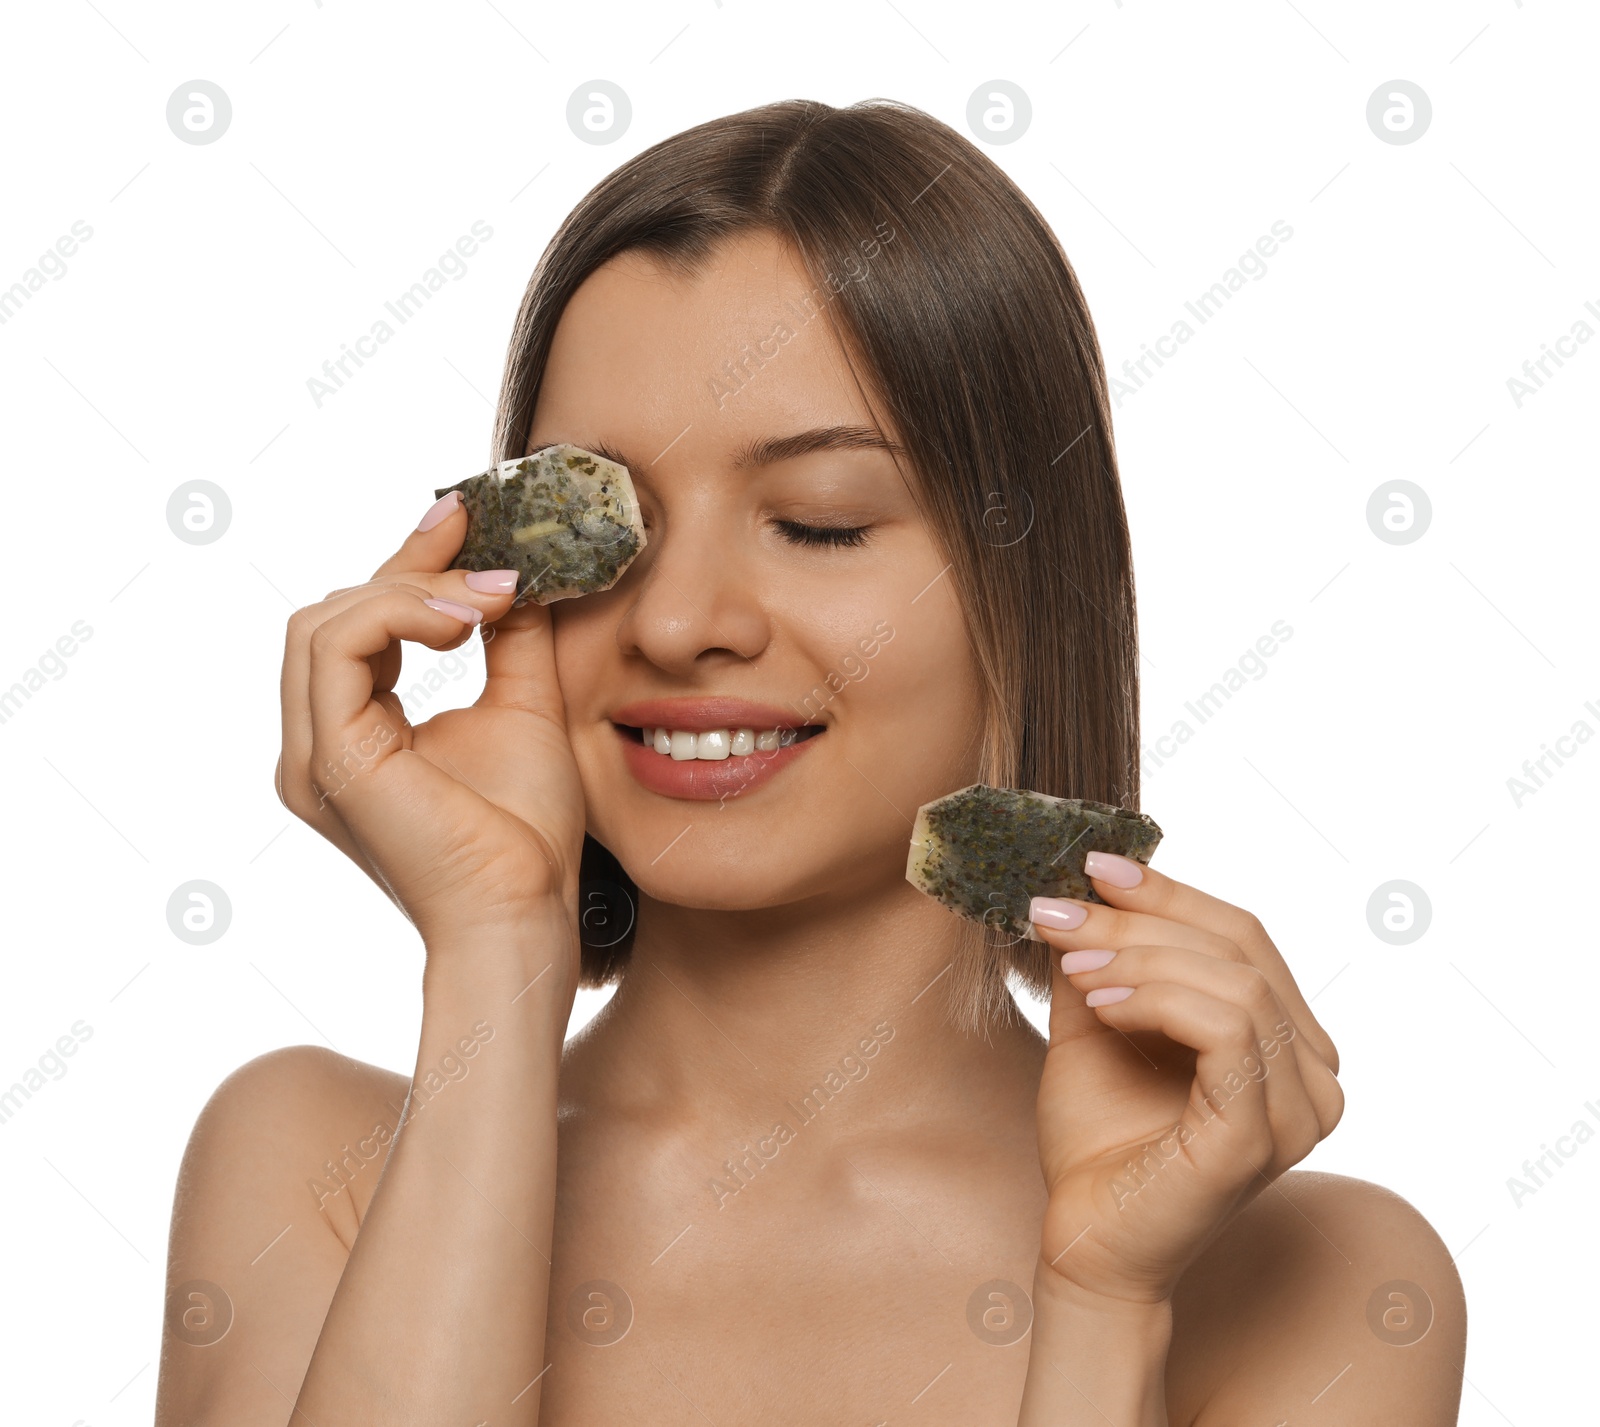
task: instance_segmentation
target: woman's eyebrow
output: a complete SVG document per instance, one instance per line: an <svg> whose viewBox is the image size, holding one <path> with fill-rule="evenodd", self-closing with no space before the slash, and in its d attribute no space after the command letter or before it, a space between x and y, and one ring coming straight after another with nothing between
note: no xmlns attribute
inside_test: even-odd
<svg viewBox="0 0 1600 1427"><path fill-rule="evenodd" d="M858 449L880 449L897 456L904 454L903 448L874 427L855 425L833 425L813 428L785 436L759 438L742 445L734 455L733 466L739 470L758 468L820 451ZM639 469L619 452L601 441L574 442L597 455L631 470Z"/></svg>
<svg viewBox="0 0 1600 1427"><path fill-rule="evenodd" d="M880 449L895 455L903 454L902 448L874 427L855 425L834 425L814 428L787 436L763 438L748 443L737 452L733 462L735 469L748 469L772 464L819 451L857 449Z"/></svg>

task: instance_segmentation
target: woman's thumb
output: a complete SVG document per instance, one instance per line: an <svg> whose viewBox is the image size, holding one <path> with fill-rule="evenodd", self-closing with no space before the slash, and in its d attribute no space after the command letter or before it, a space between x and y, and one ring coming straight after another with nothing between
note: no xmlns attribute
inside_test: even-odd
<svg viewBox="0 0 1600 1427"><path fill-rule="evenodd" d="M555 669L551 616L549 607L530 602L512 609L495 622L482 628L487 682L478 702L482 705L517 709L544 715L564 725L565 711Z"/></svg>

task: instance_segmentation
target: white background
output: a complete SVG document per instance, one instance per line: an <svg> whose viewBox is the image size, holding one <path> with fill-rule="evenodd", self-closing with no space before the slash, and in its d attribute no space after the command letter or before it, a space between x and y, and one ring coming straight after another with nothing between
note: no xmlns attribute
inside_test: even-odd
<svg viewBox="0 0 1600 1427"><path fill-rule="evenodd" d="M282 629L291 609L370 575L444 485L482 467L510 324L533 264L570 205L624 158L693 122L779 98L902 98L964 130L969 96L997 77L1026 90L1034 117L1019 141L988 149L1049 218L1075 263L1113 369L1154 339L1278 219L1294 232L1255 280L1115 414L1143 614L1145 738L1156 738L1279 619L1294 630L1265 669L1145 781L1144 805L1166 829L1159 865L1260 915L1343 1050L1347 1116L1306 1165L1386 1183L1422 1209L1458 1258L1472 1314L1463 1422L1536 1424L1592 1411L1591 1340L1600 1146L1588 1142L1518 1206L1506 1182L1581 1119L1600 1126L1593 931L1579 911L1595 861L1588 817L1600 756L1591 741L1519 806L1506 781L1600 702L1592 623L1597 341L1518 407L1506 381L1600 302L1594 163L1596 12L1575 2L1078 4L675 2L544 7L517 0L400 9L335 0L233 7L97 3L8 8L0 112L8 139L0 288L83 219L94 235L0 330L10 598L0 630L0 688L20 678L80 619L93 634L0 730L6 813L5 993L0 1002L0 1087L82 1020L93 1037L0 1131L6 1211L5 1417L50 1426L147 1423L153 1407L172 1178L194 1117L220 1078L267 1048L310 1041L401 1071L414 1064L422 951L410 927L355 868L281 808L272 790ZM319 410L305 383L480 218L494 229L466 269ZM565 123L567 96L600 77L631 96L632 126L612 145L582 144ZM233 906L225 938L196 948L167 929L167 898L191 878L218 883ZM197 77L227 91L234 118L219 142L189 146L166 126L168 96ZM233 523L213 545L183 544L165 523L171 493L198 477L228 492ZM1365 121L1369 94L1398 77L1427 91L1433 122L1414 144L1381 143ZM1426 490L1433 516L1421 539L1393 546L1367 526L1368 497L1396 477ZM1368 897L1394 878L1421 886L1433 910L1422 938L1390 946L1369 929ZM482 656L421 715L474 698ZM410 649L404 684L435 655Z"/></svg>

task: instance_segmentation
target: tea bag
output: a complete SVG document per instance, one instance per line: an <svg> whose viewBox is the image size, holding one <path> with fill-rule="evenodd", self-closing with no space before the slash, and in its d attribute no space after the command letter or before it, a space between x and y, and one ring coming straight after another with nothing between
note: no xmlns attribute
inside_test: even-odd
<svg viewBox="0 0 1600 1427"><path fill-rule="evenodd" d="M1146 865L1163 834L1151 817L1096 801L1059 798L1026 790L974 784L918 808L906 868L907 881L960 915L994 926L1016 937L1042 941L1027 916L1030 898L1037 895L1101 902L1083 869L1089 851L1113 852Z"/></svg>
<svg viewBox="0 0 1600 1427"><path fill-rule="evenodd" d="M614 585L647 541L628 469L570 444L555 444L524 457L507 460L451 486L436 489L436 497L458 490L469 521L464 543L449 569L469 570L514 569L520 573L513 606L554 601L602 591Z"/></svg>

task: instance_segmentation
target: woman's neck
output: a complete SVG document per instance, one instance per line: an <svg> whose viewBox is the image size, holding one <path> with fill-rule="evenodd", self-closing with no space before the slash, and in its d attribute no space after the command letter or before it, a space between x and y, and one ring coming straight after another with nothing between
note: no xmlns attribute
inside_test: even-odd
<svg viewBox="0 0 1600 1427"><path fill-rule="evenodd" d="M946 1010L958 926L948 911L903 882L853 899L836 891L784 906L747 911L710 911L641 899L632 955L619 990L570 1046L563 1071L563 1100L574 1108L628 1114L691 1131L702 1125L759 1124L787 1109L800 1117L831 1093L829 1123L855 1136L967 1121L974 1114L1032 1113L1044 1045L1030 1025L992 1026L987 1035L961 1032L948 1021ZM874 1093L854 1093L870 1079Z"/></svg>

